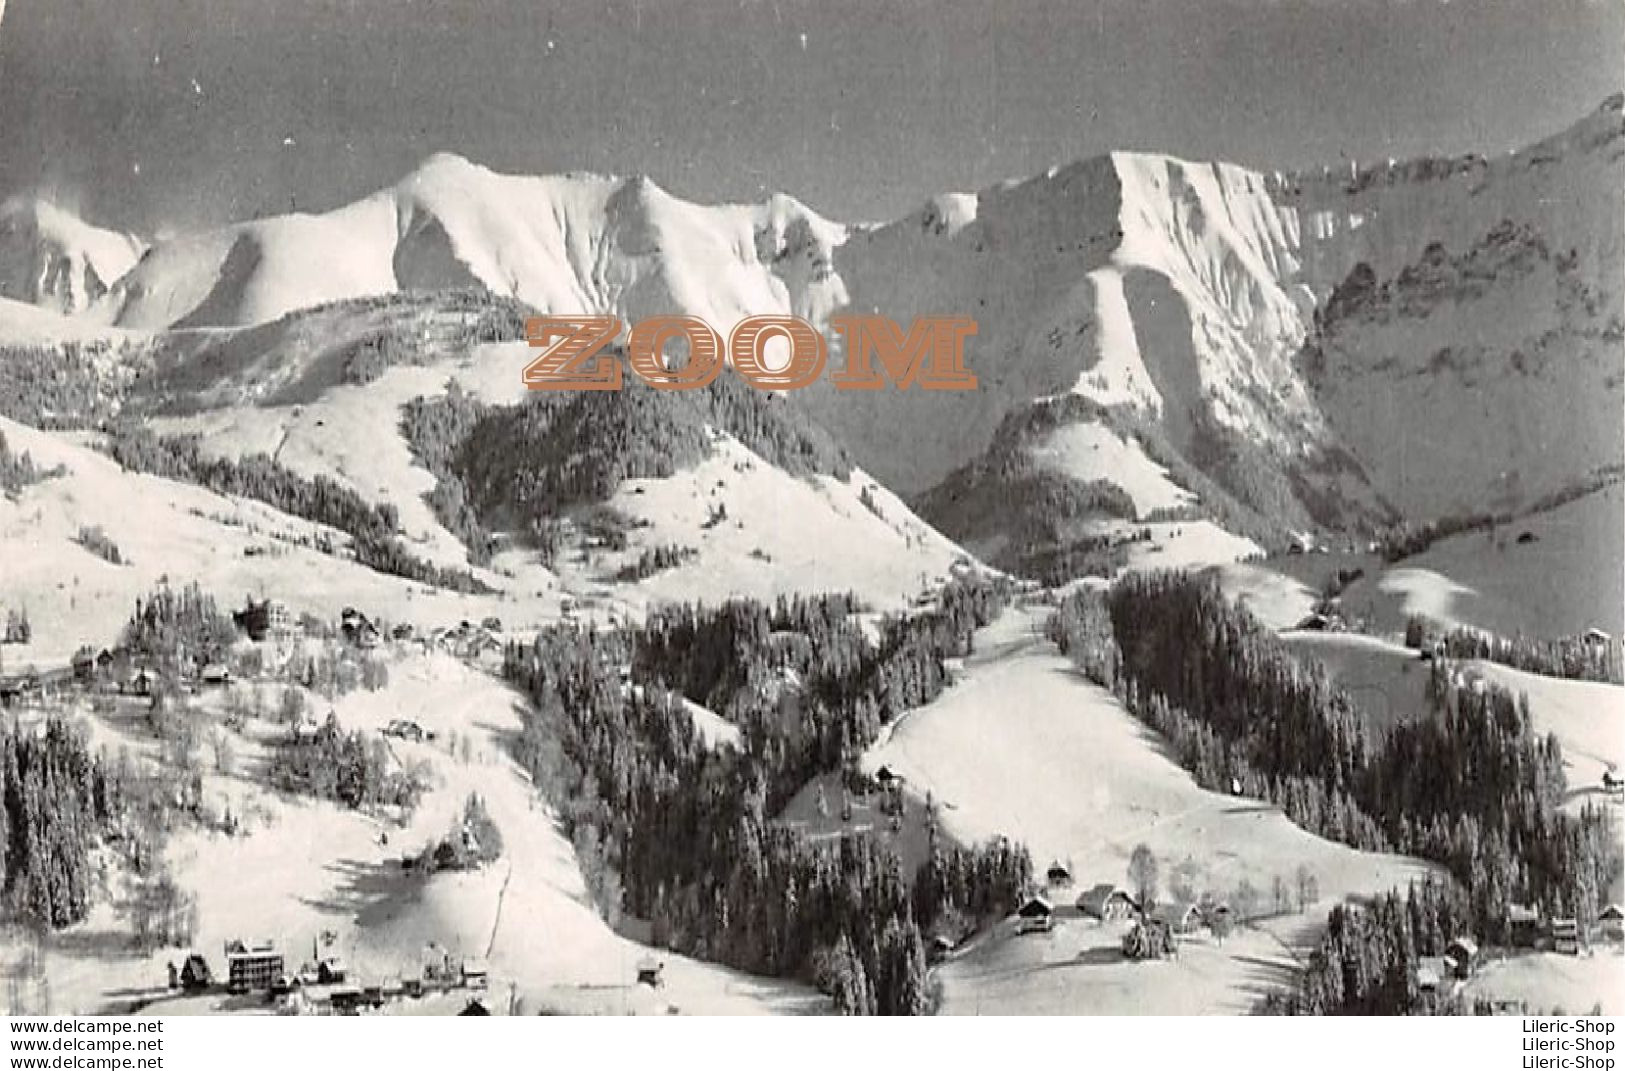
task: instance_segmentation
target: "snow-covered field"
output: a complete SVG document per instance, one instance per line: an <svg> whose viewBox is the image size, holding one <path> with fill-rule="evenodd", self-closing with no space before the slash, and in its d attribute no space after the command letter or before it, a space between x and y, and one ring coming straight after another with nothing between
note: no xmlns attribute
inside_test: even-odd
<svg viewBox="0 0 1625 1071"><path fill-rule="evenodd" d="M1367 615L1376 630L1402 632L1407 615L1419 613L1443 622L1477 626L1499 634L1547 637L1574 635L1596 626L1616 636L1625 633L1625 484L1616 484L1553 510L1487 531L1471 532L1440 541L1424 552L1352 584L1343 597L1350 611Z"/></svg>
<svg viewBox="0 0 1625 1071"><path fill-rule="evenodd" d="M1625 1009L1625 955L1617 943L1578 957L1548 952L1523 954L1493 961L1482 968L1463 987L1464 997L1470 1001L1478 998L1526 1004L1531 1014L1585 1015L1600 1006L1601 1014L1619 1016Z"/></svg>
<svg viewBox="0 0 1625 1071"><path fill-rule="evenodd" d="M667 479L629 479L608 503L624 515L647 524L630 533L632 549L621 557L634 561L641 549L669 545L693 548L699 554L685 563L617 591L626 600L715 602L737 595L767 600L798 591L856 591L877 606L899 608L947 573L961 550L919 519L899 499L856 468L845 482L829 476L796 478L767 463L730 436L717 435L708 459ZM606 570L584 570L561 565L564 578L586 588Z"/></svg>
<svg viewBox="0 0 1625 1071"><path fill-rule="evenodd" d="M348 538L250 500L228 498L191 485L125 472L108 457L66 439L0 418L0 425L13 451L30 453L40 468L64 467L63 474L25 487L15 499L0 497L0 605L26 609L35 632L31 645L5 647L8 667L64 665L79 644L106 645L115 640L137 603L165 578L178 586L195 580L225 608L238 608L247 596L280 598L296 612L309 611L332 619L347 605L388 620L432 627L493 612L511 616L515 607L498 596L474 597L423 587L290 542L325 530L342 547ZM113 566L76 543L81 526L99 526L117 545L126 564Z"/></svg>
<svg viewBox="0 0 1625 1071"><path fill-rule="evenodd" d="M1275 568L1275 564L1239 563L1221 565L1215 569L1221 587L1230 598L1246 608L1265 626L1278 630L1294 628L1310 614L1316 602L1316 593L1309 585Z"/></svg>
<svg viewBox="0 0 1625 1071"><path fill-rule="evenodd" d="M1124 489L1133 500L1137 513L1143 516L1157 509L1171 509L1194 502L1195 496L1171 481L1166 470L1152 461L1136 443L1126 440L1101 423L1084 422L1059 428L1031 451L1032 456L1041 468L1052 469L1081 480L1107 479Z"/></svg>

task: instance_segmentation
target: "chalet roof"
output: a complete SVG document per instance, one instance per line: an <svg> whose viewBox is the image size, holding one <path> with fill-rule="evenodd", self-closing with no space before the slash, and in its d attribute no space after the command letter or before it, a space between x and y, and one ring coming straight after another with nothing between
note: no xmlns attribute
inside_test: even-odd
<svg viewBox="0 0 1625 1071"><path fill-rule="evenodd" d="M1181 925L1186 922L1193 913L1200 916L1200 908L1195 902L1187 900L1175 900L1169 902L1156 904L1150 913L1152 918L1166 922L1171 925Z"/></svg>
<svg viewBox="0 0 1625 1071"><path fill-rule="evenodd" d="M1606 905L1600 910L1598 916L1599 920L1608 921L1616 921L1625 920L1625 909L1619 904L1615 903Z"/></svg>
<svg viewBox="0 0 1625 1071"><path fill-rule="evenodd" d="M251 943L241 939L234 939L226 943L225 953L228 958L243 956L262 956L279 954L274 942L268 939L257 940Z"/></svg>
<svg viewBox="0 0 1625 1071"><path fill-rule="evenodd" d="M1509 920L1514 923L1520 923L1537 922L1541 916L1537 908L1526 905L1514 903L1509 905L1508 910Z"/></svg>
<svg viewBox="0 0 1625 1071"><path fill-rule="evenodd" d="M1457 936L1451 940L1447 947L1452 950L1459 949L1463 951L1470 957L1476 957L1478 950L1478 946L1475 940L1468 936Z"/></svg>
<svg viewBox="0 0 1625 1071"><path fill-rule="evenodd" d="M1133 907L1133 898L1125 891L1112 883L1099 883L1080 894L1077 900L1077 906L1082 909L1103 910L1113 899L1120 898Z"/></svg>
<svg viewBox="0 0 1625 1071"><path fill-rule="evenodd" d="M1021 906L1018 910L1018 914L1024 918L1032 918L1050 916L1053 912L1053 905L1043 896L1030 896Z"/></svg>

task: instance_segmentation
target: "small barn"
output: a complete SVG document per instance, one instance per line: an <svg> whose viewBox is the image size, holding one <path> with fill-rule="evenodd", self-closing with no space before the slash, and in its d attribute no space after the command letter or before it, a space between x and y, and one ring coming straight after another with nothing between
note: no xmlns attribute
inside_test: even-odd
<svg viewBox="0 0 1625 1071"><path fill-rule="evenodd" d="M1514 947L1533 948L1538 942L1541 929L1541 919L1539 911L1535 908L1524 904L1513 903L1508 906L1508 919L1511 943Z"/></svg>
<svg viewBox="0 0 1625 1071"><path fill-rule="evenodd" d="M362 994L359 988L352 987L335 988L329 993L328 1001L335 1013L342 1015L354 1015L358 1013L362 1003Z"/></svg>
<svg viewBox="0 0 1625 1071"><path fill-rule="evenodd" d="M1598 920L1601 931L1605 939L1613 941L1625 940L1625 907L1617 903L1605 905L1599 912Z"/></svg>
<svg viewBox="0 0 1625 1071"><path fill-rule="evenodd" d="M1579 927L1576 919L1568 917L1566 918L1553 918L1550 925L1552 950L1561 954L1579 955Z"/></svg>
<svg viewBox="0 0 1625 1071"><path fill-rule="evenodd" d="M1100 883L1082 893L1076 902L1081 914L1104 922L1129 920L1136 913L1136 906L1131 896L1125 891L1111 883Z"/></svg>
<svg viewBox="0 0 1625 1071"><path fill-rule="evenodd" d="M637 964L637 983L652 988L660 988L663 984L663 964L651 957L645 957Z"/></svg>
<svg viewBox="0 0 1625 1071"><path fill-rule="evenodd" d="M75 651L71 661L73 678L80 683L88 683L93 679L96 667L96 653L90 646L82 646Z"/></svg>
<svg viewBox="0 0 1625 1071"><path fill-rule="evenodd" d="M1017 911L1018 921L1018 932L1022 934L1052 931L1054 912L1052 904L1043 896L1030 896Z"/></svg>
<svg viewBox="0 0 1625 1071"><path fill-rule="evenodd" d="M138 670L125 680L124 689L128 694L139 697L149 697L152 693L154 682L153 675L143 668Z"/></svg>
<svg viewBox="0 0 1625 1071"><path fill-rule="evenodd" d="M1053 887L1070 887L1073 883L1073 877L1070 867L1061 861L1057 860L1050 864L1046 872L1046 882Z"/></svg>
<svg viewBox="0 0 1625 1071"><path fill-rule="evenodd" d="M486 989L489 979L489 970L484 960L471 958L464 961L461 968L460 976L463 985L469 988L478 989Z"/></svg>
<svg viewBox="0 0 1625 1071"><path fill-rule="evenodd" d="M187 958L179 973L179 985L186 991L197 991L209 988L213 983L212 972L205 957L198 953L192 953Z"/></svg>
<svg viewBox="0 0 1625 1071"><path fill-rule="evenodd" d="M1186 900L1176 900L1156 905L1150 913L1150 917L1166 925L1173 934L1180 935L1192 933L1204 924L1201 908L1197 903Z"/></svg>
<svg viewBox="0 0 1625 1071"><path fill-rule="evenodd" d="M882 789L888 790L902 785L904 778L890 767L883 764L875 774L875 780Z"/></svg>
<svg viewBox="0 0 1625 1071"><path fill-rule="evenodd" d="M1475 940L1466 936L1459 936L1452 939L1446 947L1443 957L1455 977L1465 979L1471 975L1477 964L1479 950Z"/></svg>
<svg viewBox="0 0 1625 1071"><path fill-rule="evenodd" d="M352 607L346 607L341 614L340 628L342 634L347 641L360 648L367 649L376 647L381 642L381 633L378 627L364 614Z"/></svg>

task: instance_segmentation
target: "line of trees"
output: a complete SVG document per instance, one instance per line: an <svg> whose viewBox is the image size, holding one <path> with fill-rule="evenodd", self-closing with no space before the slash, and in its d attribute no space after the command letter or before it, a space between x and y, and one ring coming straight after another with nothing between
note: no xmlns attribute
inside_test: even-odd
<svg viewBox="0 0 1625 1071"><path fill-rule="evenodd" d="M91 852L101 838L113 830L123 809L123 785L98 755L92 754L83 735L57 719L50 719L42 732L0 729L0 885L6 916L36 925L58 928L83 920L90 912L97 884Z"/></svg>
<svg viewBox="0 0 1625 1071"><path fill-rule="evenodd" d="M849 765L887 719L940 691L941 659L965 653L970 623L994 614L1001 596L965 587L938 613L886 622L878 648L864 640L849 597L782 600L773 608L741 599L712 610L683 606L654 613L645 628L608 633L553 629L507 651L507 674L533 700L518 752L542 783L566 786L558 805L588 879L604 908L650 919L657 941L686 953L764 974L800 977L821 986L845 1013L916 1014L929 1010L922 932L949 910L975 915L1007 913L1032 871L1025 852L1000 842L977 850L940 847L918 876L907 874L892 847L867 834L816 842L770 818L810 775ZM742 747L708 747L680 699L706 703L742 728Z"/></svg>
<svg viewBox="0 0 1625 1071"><path fill-rule="evenodd" d="M1625 669L1622 665L1621 641L1612 637L1569 636L1553 640L1543 640L1520 636L1509 638L1470 628L1456 628L1443 636L1444 651L1450 658L1487 660L1537 674L1570 679L1625 683Z"/></svg>
<svg viewBox="0 0 1625 1071"><path fill-rule="evenodd" d="M1613 822L1606 809L1587 807L1572 815L1561 810L1565 786L1559 742L1533 733L1527 703L1503 688L1464 686L1439 665L1429 680L1430 711L1418 711L1373 744L1345 692L1331 685L1318 666L1306 666L1243 609L1229 604L1213 579L1168 572L1124 577L1106 595L1085 591L1070 597L1051 621L1051 634L1093 679L1115 691L1131 712L1168 738L1178 759L1206 788L1241 791L1277 802L1294 822L1315 833L1366 850L1404 852L1442 863L1469 893L1471 930L1491 942L1506 937L1510 902L1536 903L1549 913L1594 919L1598 900L1623 867Z"/></svg>
<svg viewBox="0 0 1625 1071"><path fill-rule="evenodd" d="M160 437L142 425L124 421L107 432L105 450L124 468L198 485L218 493L255 499L282 511L350 534L356 561L372 569L427 584L469 593L487 593L490 589L468 571L442 568L414 556L398 537L399 517L392 504L370 504L354 491L323 474L307 479L261 453L234 460L204 456L196 437Z"/></svg>
<svg viewBox="0 0 1625 1071"><path fill-rule="evenodd" d="M104 339L83 342L71 341L39 346L0 346L0 414L31 426L48 429L81 429L114 417L127 402L131 383L153 364L144 344L129 344L116 348ZM107 359L116 352L117 360Z"/></svg>
<svg viewBox="0 0 1625 1071"><path fill-rule="evenodd" d="M1461 890L1430 879L1409 888L1403 896L1396 892L1385 893L1366 905L1339 904L1330 911L1327 929L1312 954L1294 992L1267 994L1261 1010L1267 1014L1322 1015L1460 1014L1467 1010L1460 998L1443 990L1428 991L1417 985L1416 968L1421 958L1442 956L1449 941L1467 929L1473 913Z"/></svg>
<svg viewBox="0 0 1625 1071"><path fill-rule="evenodd" d="M231 617L219 610L214 598L193 582L178 591L164 584L138 602L123 631L122 647L141 661L152 664L162 673L180 674L182 670L198 668L210 662L221 660L239 635Z"/></svg>
<svg viewBox="0 0 1625 1071"><path fill-rule="evenodd" d="M33 460L29 452L14 453L10 448L4 433L0 431L0 492L15 494L26 486L40 481L60 472L60 468L51 470L41 469Z"/></svg>

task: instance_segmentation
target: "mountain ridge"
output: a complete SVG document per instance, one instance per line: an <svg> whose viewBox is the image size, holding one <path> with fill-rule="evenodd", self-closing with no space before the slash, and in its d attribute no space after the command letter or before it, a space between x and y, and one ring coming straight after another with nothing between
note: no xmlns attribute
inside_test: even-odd
<svg viewBox="0 0 1625 1071"><path fill-rule="evenodd" d="M971 315L980 326L967 351L982 384L977 392L839 392L823 381L789 398L889 488L918 498L961 470L1000 472L1015 461L974 467L1010 417L1070 395L1122 416L1105 427L1096 411L1029 443L1034 468L1080 484L1129 482L1121 470L1184 470L1185 511L1236 507L1280 528L1372 528L1403 514L1416 519L1534 500L1615 460L1625 447L1617 416L1625 317L1614 312L1625 292L1625 204L1620 197L1625 118L1618 94L1566 130L1506 156L1435 158L1304 172L1269 172L1154 153L1110 152L970 193L937 194L890 223L835 223L783 193L755 205L696 205L671 195L646 176L501 174L450 153L435 153L395 184L328 212L270 217L159 241L76 318L148 331L263 325L302 308L421 289L479 287L546 313L694 314L725 332L744 315L791 312L822 326L840 309L892 316ZM1582 402L1557 431L1553 415ZM1076 444L1105 448L1095 461Z"/></svg>

